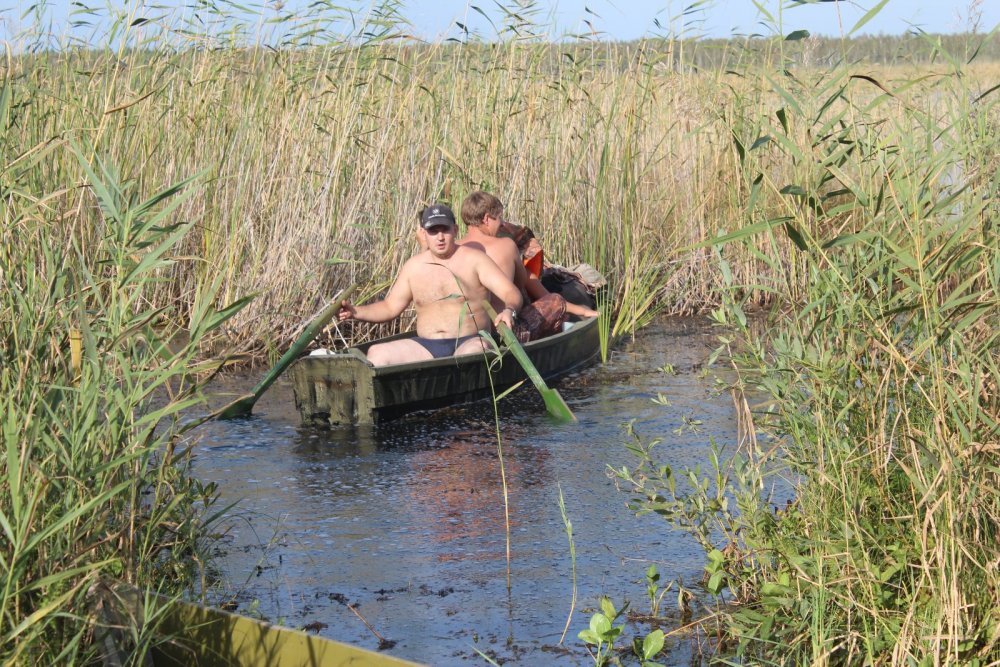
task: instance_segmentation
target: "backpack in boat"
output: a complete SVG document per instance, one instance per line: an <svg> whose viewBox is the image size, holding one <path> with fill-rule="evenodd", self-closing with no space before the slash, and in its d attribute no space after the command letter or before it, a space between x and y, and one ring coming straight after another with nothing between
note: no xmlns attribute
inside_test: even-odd
<svg viewBox="0 0 1000 667"><path fill-rule="evenodd" d="M566 301L596 310L596 291L606 284L606 279L598 272L587 264L581 264L571 269L556 265L546 266L542 274L541 281L543 286L550 292L560 294Z"/></svg>

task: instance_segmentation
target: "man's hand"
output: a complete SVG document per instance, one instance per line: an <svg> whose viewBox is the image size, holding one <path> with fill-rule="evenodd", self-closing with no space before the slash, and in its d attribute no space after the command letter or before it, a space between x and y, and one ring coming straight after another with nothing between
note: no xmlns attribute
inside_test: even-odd
<svg viewBox="0 0 1000 667"><path fill-rule="evenodd" d="M357 312L355 306L352 305L348 299L341 302L341 307L337 314L338 321L345 321L356 317Z"/></svg>
<svg viewBox="0 0 1000 667"><path fill-rule="evenodd" d="M515 318L514 311L508 307L503 310L498 314L493 323L495 327L499 327L500 323L504 323L509 328L513 331Z"/></svg>

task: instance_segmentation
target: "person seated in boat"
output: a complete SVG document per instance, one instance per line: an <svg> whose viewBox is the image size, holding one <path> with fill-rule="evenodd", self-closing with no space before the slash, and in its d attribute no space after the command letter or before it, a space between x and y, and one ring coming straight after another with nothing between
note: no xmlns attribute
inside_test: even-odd
<svg viewBox="0 0 1000 667"><path fill-rule="evenodd" d="M504 218L498 236L508 236L514 240L520 252L529 280L538 280L547 291L557 293L564 297L568 303L578 305L583 311L596 314L595 290L607 282L604 277L586 264L580 264L574 270L555 265L549 265L545 260L544 251L530 228L512 223Z"/></svg>
<svg viewBox="0 0 1000 667"><path fill-rule="evenodd" d="M529 303L522 308L513 330L521 342L536 340L561 331L567 314L585 318L597 316L596 310L568 302L560 295L548 292L537 277L530 276L517 245L511 237L498 235L505 225L503 204L495 195L482 191L475 191L466 197L461 207L461 217L467 228L466 235L460 240L461 245L482 250L503 270L506 276L528 297ZM540 257L541 253L536 251L536 256Z"/></svg>
<svg viewBox="0 0 1000 667"><path fill-rule="evenodd" d="M489 328L490 322L483 305L490 293L496 295L500 306L494 326L502 322L511 328L522 303L522 294L486 253L456 244L457 226L453 211L444 204L434 204L421 211L419 228L428 246L405 262L384 299L365 305L356 305L344 300L338 313L339 322L351 319L375 323L387 322L397 317L412 303L416 312L416 337L375 344L368 349L368 359L375 366L413 362L454 355L480 353L485 349L477 332Z"/></svg>

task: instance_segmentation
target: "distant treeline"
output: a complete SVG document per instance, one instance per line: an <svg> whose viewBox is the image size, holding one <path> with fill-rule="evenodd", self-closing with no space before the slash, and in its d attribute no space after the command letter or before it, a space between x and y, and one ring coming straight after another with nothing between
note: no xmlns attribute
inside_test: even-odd
<svg viewBox="0 0 1000 667"><path fill-rule="evenodd" d="M647 60L657 60L679 71L719 70L736 70L748 66L778 66L783 58L786 65L828 68L843 63L866 63L876 65L925 65L947 62L949 57L959 58L963 62L1000 62L1000 41L987 34L917 34L864 36L849 38L821 37L802 31L790 33L784 37L753 36L724 39L689 39L649 38L633 42L612 44L580 42L551 46L561 53L561 57L594 61L604 59L615 61L624 68L639 50L644 51Z"/></svg>
<svg viewBox="0 0 1000 667"><path fill-rule="evenodd" d="M550 63L543 70L563 70L566 66L613 67L624 70L632 66L637 58L683 72L737 70L748 66L776 67L784 60L784 65L828 68L843 63L862 63L891 66L913 65L920 66L949 62L950 57L963 62L1000 62L1000 41L989 34L941 34L915 33L841 38L817 36L800 31L790 33L784 37L752 36L724 39L675 39L657 37L627 42L585 41L539 44L537 50ZM492 52L501 46L495 43L470 41L462 46L467 58L479 48L484 59L492 60ZM449 49L437 50L443 56L449 55Z"/></svg>
<svg viewBox="0 0 1000 667"><path fill-rule="evenodd" d="M774 68L782 66L829 68L844 64L862 63L887 66L924 66L947 63L1000 62L1000 41L986 34L918 34L865 36L850 38L820 37L801 31L782 36L754 36L724 39L674 39L658 37L625 42L598 41L548 42L524 42L525 53L532 53L536 72L544 72L557 77L571 71L610 69L626 71L640 63L687 73L702 72L743 71L748 67ZM470 63L479 60L493 68L516 67L514 63L495 59L498 50L507 48L504 43L473 41L460 44L418 44L400 50L398 57L424 60L429 49L443 63L454 62L459 48L463 60Z"/></svg>
<svg viewBox="0 0 1000 667"><path fill-rule="evenodd" d="M918 34L863 36L845 39L810 35L803 33L790 33L784 41L784 56L801 65L827 67L843 61L886 65L927 64L943 60L942 51L970 60L993 61L1000 60L1000 41L983 34ZM742 63L765 64L765 59L774 59L776 52L772 38L748 38L721 40L702 40L686 45L686 62L700 68L731 67Z"/></svg>

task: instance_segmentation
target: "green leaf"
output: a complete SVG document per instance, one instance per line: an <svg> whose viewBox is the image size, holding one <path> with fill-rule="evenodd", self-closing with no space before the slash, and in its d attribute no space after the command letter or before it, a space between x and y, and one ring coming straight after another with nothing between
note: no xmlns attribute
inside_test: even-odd
<svg viewBox="0 0 1000 667"><path fill-rule="evenodd" d="M785 37L785 41L798 41L810 37L810 32L807 30L801 29L803 30L797 30L790 33Z"/></svg>
<svg viewBox="0 0 1000 667"><path fill-rule="evenodd" d="M10 83L5 80L2 88L0 88L0 131L6 132L7 128L7 114L12 96Z"/></svg>
<svg viewBox="0 0 1000 667"><path fill-rule="evenodd" d="M126 490L135 483L130 479L102 492L90 499L85 503L67 512L54 521L32 535L30 540L25 544L24 553L32 553L39 549L44 542L54 535L60 533L80 517L89 513L97 507Z"/></svg>
<svg viewBox="0 0 1000 667"><path fill-rule="evenodd" d="M70 145L80 164L106 218L117 221L121 219L121 212L117 209L116 199L97 175L89 162L84 158L83 151L71 140ZM102 171L106 171L98 158L94 157L102 168Z"/></svg>
<svg viewBox="0 0 1000 667"><path fill-rule="evenodd" d="M608 619L614 619L617 615L616 611L610 600L606 597L602 597L600 602L600 606L604 614Z"/></svg>
<svg viewBox="0 0 1000 667"><path fill-rule="evenodd" d="M784 99L787 106L793 110L795 116L802 117L806 116L799 102L797 95L787 90L768 75L767 79L776 93Z"/></svg>
<svg viewBox="0 0 1000 667"><path fill-rule="evenodd" d="M785 223L785 231L790 240L797 246L799 250L804 251L808 248L805 240L797 228L789 221Z"/></svg>
<svg viewBox="0 0 1000 667"><path fill-rule="evenodd" d="M706 587L709 592L715 595L719 594L722 588L723 579L725 574L724 571L720 570L711 575Z"/></svg>
<svg viewBox="0 0 1000 667"><path fill-rule="evenodd" d="M881 1L865 14L854 26L848 33L848 37L853 35L877 15L888 2L888 0L879 0Z"/></svg>
<svg viewBox="0 0 1000 667"><path fill-rule="evenodd" d="M761 185L764 177L763 173L759 173L752 183L751 190L745 210L749 212L753 211L761 190Z"/></svg>
<svg viewBox="0 0 1000 667"><path fill-rule="evenodd" d="M590 630L599 637L603 637L611 628L611 623L609 619L605 614L599 613L595 613L592 617L590 623Z"/></svg>
<svg viewBox="0 0 1000 667"><path fill-rule="evenodd" d="M785 134L787 135L789 131L789 126L787 117L787 113L785 108L779 108L775 114L779 121L782 127Z"/></svg>
<svg viewBox="0 0 1000 667"><path fill-rule="evenodd" d="M973 102L977 104L989 95L998 90L1000 90L1000 84L997 84L986 91L977 97Z"/></svg>
<svg viewBox="0 0 1000 667"><path fill-rule="evenodd" d="M662 650L664 643L664 634L662 630L657 629L647 635L643 640L642 648L644 659L648 661L658 654Z"/></svg>
<svg viewBox="0 0 1000 667"><path fill-rule="evenodd" d="M877 235L872 232L863 232L856 234L842 234L837 236L823 244L823 249L828 249L843 246L848 246L856 243L863 244L869 244Z"/></svg>
<svg viewBox="0 0 1000 667"><path fill-rule="evenodd" d="M724 244L734 240L741 240L770 229L777 225L782 224L795 218L783 216L746 226L733 232L703 242L696 245L695 248Z"/></svg>
<svg viewBox="0 0 1000 667"><path fill-rule="evenodd" d="M187 233L193 225L193 221L180 226L177 230L155 248L144 255L141 261L132 268L122 279L119 284L122 286L128 285L133 279L154 268L160 265L160 259L165 253L176 245Z"/></svg>

